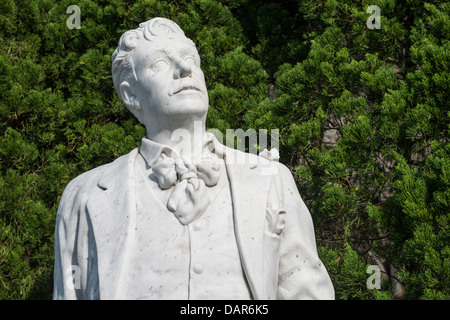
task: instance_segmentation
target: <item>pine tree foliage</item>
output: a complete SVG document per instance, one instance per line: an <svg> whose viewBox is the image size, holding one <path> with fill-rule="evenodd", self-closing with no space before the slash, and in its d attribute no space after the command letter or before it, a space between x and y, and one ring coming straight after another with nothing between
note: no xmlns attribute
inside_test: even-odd
<svg viewBox="0 0 450 320"><path fill-rule="evenodd" d="M80 0L81 29L69 29L66 24L71 0L2 0L0 7L0 141L0 299L49 299L52 293L54 221L60 197L67 183L82 172L109 162L139 145L146 131L126 109L114 90L111 73L111 56L122 33L153 17L160 16L174 20L196 44L201 57L210 99L207 127L220 129L225 135L226 129L280 129L280 160L294 172L299 190L313 216L320 256L331 276L338 299L448 299L450 283L450 199L449 100L450 5L444 1L344 0L285 0L279 1L217 0ZM381 290L367 288L367 267L374 264L384 267ZM380 7L381 29L369 29L365 23L371 14L365 10L373 3Z"/></svg>
<svg viewBox="0 0 450 320"><path fill-rule="evenodd" d="M363 298L358 293L347 288L357 275L349 276L346 261L354 258L348 252L350 246L355 248L363 259L371 263L386 261L400 272L394 278L403 285L406 296L415 299L449 298L448 185L444 181L448 152L448 126L449 4L417 4L409 8L392 1L378 2L382 15L380 30L368 30L365 25L367 15L361 13L370 3L357 6L347 2L326 1L321 3L302 1L298 9L313 30L315 23L321 24L323 29L313 40L307 58L295 64L281 65L276 76L277 100L267 100L246 115L260 127L276 126L282 130L282 158L297 170L300 193L308 200L317 228L322 231L318 241L334 252L339 248L339 259L324 258L331 270L337 261L343 261L335 280L340 298ZM376 294L373 298L389 298L389 290L384 294Z"/></svg>

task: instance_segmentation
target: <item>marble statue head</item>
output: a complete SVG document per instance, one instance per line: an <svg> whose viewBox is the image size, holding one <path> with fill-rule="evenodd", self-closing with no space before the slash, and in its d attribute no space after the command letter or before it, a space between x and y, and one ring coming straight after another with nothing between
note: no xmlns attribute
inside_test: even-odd
<svg viewBox="0 0 450 320"><path fill-rule="evenodd" d="M200 67L200 58L193 41L189 39L175 22L164 18L154 18L139 25L137 29L127 31L120 37L119 44L112 57L112 71L114 85L120 97L127 107L147 128L160 127L165 124L169 125L174 121L179 121L186 117L193 117L204 121L208 108L208 97L203 73Z"/></svg>

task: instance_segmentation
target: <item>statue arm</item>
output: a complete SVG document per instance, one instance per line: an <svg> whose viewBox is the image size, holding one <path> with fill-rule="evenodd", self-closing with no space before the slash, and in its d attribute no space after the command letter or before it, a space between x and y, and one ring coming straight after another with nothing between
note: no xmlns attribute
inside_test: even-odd
<svg viewBox="0 0 450 320"><path fill-rule="evenodd" d="M279 164L279 181L277 189L281 189L279 193L282 195L282 201L285 212L285 225L280 236L280 257L278 283L277 295L277 299L334 299L334 291L332 283L326 270L319 258L317 252L313 222L309 211L301 198L294 180L291 173L284 165Z"/></svg>
<svg viewBox="0 0 450 320"><path fill-rule="evenodd" d="M91 287L97 288L98 280L98 274L95 269L96 262L95 245L86 205L87 201L87 195L83 190L83 186L86 182L86 175L81 175L69 183L66 188L61 199L56 219L54 246L55 259L54 270L54 284L53 299L58 300L91 299L95 299L94 291Z"/></svg>

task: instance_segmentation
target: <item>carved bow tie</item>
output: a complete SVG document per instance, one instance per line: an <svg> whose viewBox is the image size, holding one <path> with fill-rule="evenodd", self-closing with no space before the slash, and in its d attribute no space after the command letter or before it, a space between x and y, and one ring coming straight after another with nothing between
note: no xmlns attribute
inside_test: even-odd
<svg viewBox="0 0 450 320"><path fill-rule="evenodd" d="M216 185L220 176L219 171L221 166L211 158L207 157L201 162L195 164L184 158L180 157L175 159L168 157L164 154L161 154L161 158L155 164L152 168L153 172L158 179L158 183L161 189L168 189L174 185L175 186L167 202L167 208L174 213L180 222L185 225L193 221L202 215L209 205L210 201L209 195L206 186L210 187Z"/></svg>

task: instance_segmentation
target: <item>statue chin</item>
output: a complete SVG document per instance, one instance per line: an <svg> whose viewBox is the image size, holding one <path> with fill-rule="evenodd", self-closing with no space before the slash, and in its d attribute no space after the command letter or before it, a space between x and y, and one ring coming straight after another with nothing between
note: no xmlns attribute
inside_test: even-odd
<svg viewBox="0 0 450 320"><path fill-rule="evenodd" d="M184 118L195 117L195 119L206 117L208 110L208 101L205 97L205 94L201 93L197 91L184 91L169 97L167 104L159 104L159 109L157 113L152 110L149 116L154 119L158 121L167 121L166 117L177 118L179 117Z"/></svg>
<svg viewBox="0 0 450 320"><path fill-rule="evenodd" d="M205 94L201 93L197 91L190 90L186 90L176 94L171 98L174 100L173 106L169 106L168 111L177 114L183 114L187 115L192 114L206 114L208 110L208 101L209 100L205 99Z"/></svg>

